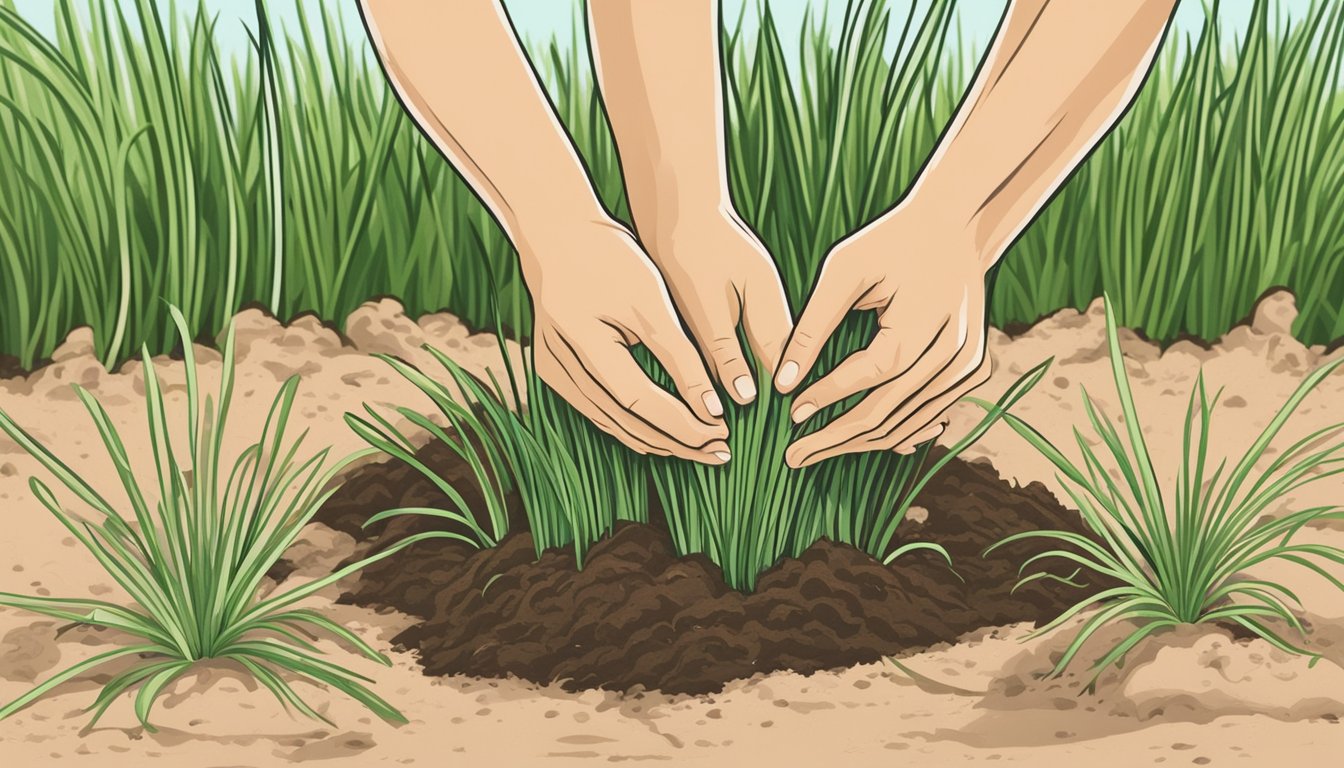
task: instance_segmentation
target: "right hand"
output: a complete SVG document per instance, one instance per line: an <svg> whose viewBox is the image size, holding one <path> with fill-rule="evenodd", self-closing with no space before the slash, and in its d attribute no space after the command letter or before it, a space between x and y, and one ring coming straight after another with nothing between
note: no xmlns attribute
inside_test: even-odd
<svg viewBox="0 0 1344 768"><path fill-rule="evenodd" d="M792 329L792 317L775 262L759 239L729 206L697 209L693 204L678 205L677 228L660 236L656 227L646 227L652 235L646 239L650 257L663 275L676 305L721 386L740 406L752 402L757 395L756 376L737 336L739 324L744 328L751 351L768 378L773 376ZM645 223L639 223L642 238L645 232Z"/></svg>
<svg viewBox="0 0 1344 768"><path fill-rule="evenodd" d="M539 243L529 242L519 248L524 276L533 299L536 370L541 379L595 425L637 453L676 457L720 466L730 458L722 405L697 351L683 331L663 281L647 255L624 227L610 219L567 225L562 232ZM654 383L633 358L629 347L643 343L671 376L681 400Z"/></svg>

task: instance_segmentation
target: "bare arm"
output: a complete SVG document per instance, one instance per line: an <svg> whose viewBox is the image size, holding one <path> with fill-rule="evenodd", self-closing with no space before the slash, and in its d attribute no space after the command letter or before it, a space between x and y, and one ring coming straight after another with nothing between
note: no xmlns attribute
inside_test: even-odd
<svg viewBox="0 0 1344 768"><path fill-rule="evenodd" d="M531 68L497 0L459 0L451 3L428 0L362 0L364 20L390 80L411 116L481 198L519 249L534 240L546 240L546 227L562 229L581 221L596 222L607 218L589 182L583 166Z"/></svg>
<svg viewBox="0 0 1344 768"><path fill-rule="evenodd" d="M742 322L757 360L772 375L792 324L781 282L769 254L736 213L728 189L719 42L719 3L715 0L652 2L648 0L589 0L589 23L600 87L619 150L636 231L666 280L674 299L717 378L739 404L755 397L755 379L739 342L737 328Z"/></svg>
<svg viewBox="0 0 1344 768"><path fill-rule="evenodd" d="M1137 95L1150 68L1176 0L1126 0L1098 3L1079 0L1015 0L978 76L957 115L910 193L942 211L950 223L970 230L977 253L992 265L1083 159L1107 135Z"/></svg>
<svg viewBox="0 0 1344 768"><path fill-rule="evenodd" d="M1151 64L1177 0L1013 0L997 37L962 106L919 178L900 204L834 248L784 354L776 384L782 392L793 391L815 362L816 354L850 309L876 309L880 327L872 342L796 397L792 416L801 423L821 408L857 393L871 390L862 402L824 428L797 441L786 456L793 466L807 465L843 453L888 449L906 452L942 431L935 422L945 409L990 376L985 353L985 274L1080 162L1111 129L1135 97Z"/></svg>
<svg viewBox="0 0 1344 768"><path fill-rule="evenodd" d="M639 451L717 463L727 461L726 428L717 417L723 412L694 346L682 332L663 281L631 235L601 207L573 146L539 84L498 0L361 0L362 14L386 71L408 111L494 214L519 252L523 271L534 302L537 371L545 381L602 429ZM671 374L686 405L645 377L627 347L643 342Z"/></svg>

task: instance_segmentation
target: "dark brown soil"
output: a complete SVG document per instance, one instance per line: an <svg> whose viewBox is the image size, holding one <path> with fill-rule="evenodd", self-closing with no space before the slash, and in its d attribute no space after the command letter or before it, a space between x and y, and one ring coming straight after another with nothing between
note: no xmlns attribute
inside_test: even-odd
<svg viewBox="0 0 1344 768"><path fill-rule="evenodd" d="M19 358L7 355L0 354L0 379L11 378L26 374L27 372L20 364Z"/></svg>
<svg viewBox="0 0 1344 768"><path fill-rule="evenodd" d="M671 693L711 693L732 680L784 668L803 673L864 663L946 641L982 627L1053 618L1081 595L1062 585L1036 582L1010 594L1020 562L1043 546L1026 544L982 558L983 549L1013 532L1044 528L1082 529L1077 514L1062 508L1039 482L1019 489L1001 479L992 466L955 460L927 487L916 503L929 511L926 523L905 522L896 543L926 539L947 547L963 583L933 554L915 551L888 567L855 548L823 540L761 576L756 593L745 595L726 587L716 567L704 556L678 558L661 526L626 524L590 550L584 570L577 571L571 551L548 551L537 561L529 534L512 535L494 549L478 552L464 546L426 542L409 554L370 567L347 600L366 605L389 606L425 619L394 640L419 651L427 674L512 675L539 682L561 681L566 688L659 689ZM328 504L318 519L360 537L359 525L370 513L396 505L434 505L439 499L433 487L400 463L387 463L362 469ZM428 523L412 519L392 521L378 538L392 542ZM428 448L421 458L451 475L461 471L443 448Z"/></svg>

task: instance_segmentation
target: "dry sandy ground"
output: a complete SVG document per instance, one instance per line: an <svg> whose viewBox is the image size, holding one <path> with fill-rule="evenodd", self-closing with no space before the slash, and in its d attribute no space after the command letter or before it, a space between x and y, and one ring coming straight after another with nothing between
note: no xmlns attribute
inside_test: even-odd
<svg viewBox="0 0 1344 768"><path fill-rule="evenodd" d="M76 680L0 725L0 761L13 767L52 764L122 765L269 766L312 760L355 766L463 763L506 766L645 760L732 766L819 764L940 766L992 760L1035 765L1263 765L1269 760L1333 761L1344 740L1344 596L1317 578L1275 571L1305 594L1315 645L1327 658L1313 669L1258 642L1235 643L1219 630L1192 629L1160 636L1099 682L1096 695L1080 694L1080 678L1041 679L1070 639L1065 633L1023 643L1024 626L990 629L903 660L916 677L882 664L805 677L782 672L732 684L720 695L701 698L566 692L515 681L425 678L410 655L394 653L390 670L331 648L412 719L405 727L388 726L345 699L311 687L302 690L338 727L288 718L272 698L227 667L204 667L174 686L155 711L156 735L137 727L128 702L119 704L91 734L79 735L101 676ZM409 321L394 302L365 305L348 319L343 338L309 319L284 327L254 311L239 316L239 395L257 407L237 409L236 434L253 435L280 380L303 373L299 413L314 446L361 447L339 418L362 402L419 404L416 394L367 353L392 352L424 361L414 347L429 339L476 372L501 360L490 337L474 336L448 315ZM1226 386L1217 443L1231 450L1246 445L1306 372L1326 359L1322 349L1305 349L1286 333L1293 311L1290 298L1278 296L1262 303L1251 326L1236 329L1210 351L1185 342L1165 351L1128 336L1125 348L1152 446L1165 467L1178 449L1179 412L1201 363L1214 386ZM67 384L81 382L97 393L132 441L143 441L142 376L136 364L110 375L93 359L87 333L75 332L49 365L26 379L0 380L0 405L111 494L111 469ZM998 371L985 393L995 396L1025 369L1054 354L1055 368L1017 411L1062 445L1081 414L1079 385L1113 407L1098 305L1084 313L1062 312L1015 340L996 332L990 344ZM0 590L28 594L116 596L116 586L32 498L26 482L37 466L12 443L0 438L0 506L8 532L0 541ZM61 668L119 643L113 633L61 628L57 622L0 609L0 698L7 701ZM990 458L1007 477L1051 482L1052 472L1007 429L999 426L971 454ZM337 589L310 602L383 649L408 618L331 603ZM314 526L296 551L300 567L290 580L321 574L352 550L350 538ZM1344 399L1344 372L1305 404L1287 440L1327 422ZM180 363L158 360L170 385L170 407L182 404ZM1338 501L1342 484L1329 481L1292 505ZM949 438L977 417L972 406L958 406ZM218 356L201 348L210 381L218 374ZM1307 535L1338 544L1344 533L1323 528Z"/></svg>

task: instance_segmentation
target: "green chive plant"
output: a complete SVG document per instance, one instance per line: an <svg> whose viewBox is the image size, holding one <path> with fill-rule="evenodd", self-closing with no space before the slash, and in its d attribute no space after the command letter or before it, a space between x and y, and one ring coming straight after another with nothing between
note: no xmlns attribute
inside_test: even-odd
<svg viewBox="0 0 1344 768"><path fill-rule="evenodd" d="M1193 388L1184 419L1183 460L1174 486L1164 487L1159 481L1136 408L1117 334L1114 307L1107 301L1106 312L1110 361L1124 426L1123 434L1084 390L1083 404L1099 450L1075 428L1074 436L1082 463L1076 462L1019 417L1003 412L1003 419L1034 448L1051 461L1093 536L1058 530L1028 531L1004 539L989 550L1026 540L1040 540L1058 545L1023 562L1022 573L1040 563L1057 562L1073 570L1064 576L1041 570L1023 576L1018 585L1046 578L1073 584L1081 570L1089 570L1119 584L1091 593L1030 636L1053 631L1092 606L1098 610L1085 620L1052 672L1060 675L1099 628L1119 622L1134 621L1133 630L1096 660L1092 681L1146 638L1172 626L1220 621L1234 623L1287 652L1319 657L1284 638L1282 626L1304 634L1304 625L1293 610L1302 608L1297 595L1284 585L1252 575L1256 565L1281 560L1315 572L1343 590L1344 584L1326 566L1344 564L1344 549L1294 540L1306 525L1344 516L1336 505L1280 512L1274 507L1296 490L1344 472L1344 421L1316 430L1269 460L1269 446L1304 398L1344 362L1340 359L1317 369L1299 385L1241 457L1229 466L1226 458L1213 467L1209 454L1213 415L1222 390L1209 395L1201 372ZM977 400L989 412L1000 412L999 406Z"/></svg>
<svg viewBox="0 0 1344 768"><path fill-rule="evenodd" d="M174 307L170 313L181 338L186 376L185 447L172 432L163 390L147 349L142 353L150 444L143 449L152 459L156 495L141 486L147 472L135 473L128 448L107 412L87 389L72 385L89 414L127 497L124 503L111 502L1 410L0 429L29 453L94 515L90 518L66 510L51 488L37 476L29 479L33 496L81 543L129 597L130 605L98 599L35 597L0 592L0 605L26 610L82 625L120 631L136 642L96 654L47 679L0 710L0 719L11 715L65 682L112 662L132 662L107 681L91 706L90 729L122 694L135 690L134 709L139 721L151 732L150 710L162 692L204 659L228 660L240 665L289 709L329 722L298 695L290 682L296 678L343 691L389 722L405 722L404 716L364 685L373 681L324 658L312 641L322 633L387 666L391 661L358 637L300 601L354 572L423 539L459 536L448 532L423 533L301 586L264 595L265 576L332 492L335 475L371 450L327 465L329 448L299 461L304 436L289 441L286 436L298 384L297 376L284 382L272 404L261 435L230 464L225 464L223 446L233 394L234 336L228 329L218 395L203 400L186 317Z"/></svg>
<svg viewBox="0 0 1344 768"><path fill-rule="evenodd" d="M788 444L811 428L794 426L789 415L791 398L775 392L765 374L758 399L747 407L725 404L732 462L714 467L666 458L650 459L658 497L678 554L703 553L721 568L726 583L737 590L752 591L759 575L786 556L796 557L822 537L853 546L888 564L910 551L929 550L953 565L946 550L934 542L910 542L893 549L892 542L913 501L931 478L988 430L1002 414L1035 386L1052 362L1047 361L1024 374L997 402L996 408L933 462L928 459L934 443L922 443L911 456L887 451L845 455L799 471L789 468L783 459ZM822 352L817 369L826 372L871 337L872 318L850 317ZM825 423L859 402L861 394L825 409L812 423ZM654 369L656 377L667 384L667 376Z"/></svg>
<svg viewBox="0 0 1344 768"><path fill-rule="evenodd" d="M508 531L509 492L516 490L539 556L546 549L573 544L580 566L590 545L610 532L617 521L648 522L647 473L643 460L600 431L539 381L529 358L517 372L501 335L498 339L507 377L507 387L491 372L487 385L431 345L423 347L443 368L447 380L434 379L405 361L385 355L377 356L429 397L447 426L441 426L414 409L399 406L395 412L466 461L484 500L490 530L483 529L457 488L417 457L414 438L366 403L364 415L346 414L350 427L374 447L413 466L448 497L452 509L419 508L388 511L372 517L366 526L402 514L426 514L466 528L481 546L494 546ZM527 404L521 393L526 386Z"/></svg>

